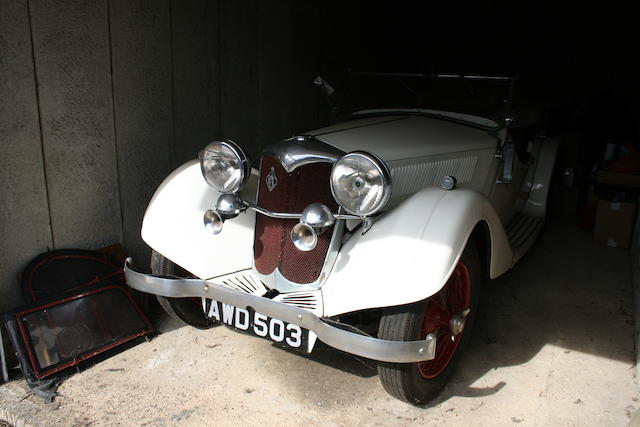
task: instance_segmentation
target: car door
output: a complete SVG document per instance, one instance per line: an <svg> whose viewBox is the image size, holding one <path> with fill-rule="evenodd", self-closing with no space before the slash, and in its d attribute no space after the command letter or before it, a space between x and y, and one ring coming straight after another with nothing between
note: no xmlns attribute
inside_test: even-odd
<svg viewBox="0 0 640 427"><path fill-rule="evenodd" d="M527 192L523 191L523 186L529 170L530 164L528 153L519 155L513 142L509 136L506 141L502 146L497 154L496 159L495 175L493 184L489 198L505 226L506 226L516 213L521 210L527 198Z"/></svg>

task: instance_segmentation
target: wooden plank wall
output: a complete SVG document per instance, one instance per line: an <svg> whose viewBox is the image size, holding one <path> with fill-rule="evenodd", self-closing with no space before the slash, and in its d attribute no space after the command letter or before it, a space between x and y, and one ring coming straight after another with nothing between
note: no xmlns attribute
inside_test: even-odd
<svg viewBox="0 0 640 427"><path fill-rule="evenodd" d="M311 82L316 71L305 37L313 35L306 26L312 8L289 0L280 2L185 0L0 0L0 197L0 312L22 303L16 277L30 259L49 248L94 248L121 242L140 267L147 267L150 250L138 236L145 207L163 178L177 165L196 157L198 151L209 141L227 137L245 146L256 166L261 147L317 125L319 103ZM302 26L295 16L306 18Z"/></svg>
<svg viewBox="0 0 640 427"><path fill-rule="evenodd" d="M99 247L121 240L121 224L113 113L107 4L100 0L88 0L81 5L71 0L29 0L36 79L38 89L44 165L46 172L49 206L54 247Z"/></svg>
<svg viewBox="0 0 640 427"><path fill-rule="evenodd" d="M109 7L111 41L114 112L116 128L115 149L117 153L121 215L122 243L128 254L135 256L137 265L149 265L149 250L139 236L142 220L146 206L156 188L169 171L173 137L171 75L171 10L169 1L111 1Z"/></svg>
<svg viewBox="0 0 640 427"><path fill-rule="evenodd" d="M26 2L4 1L0 9L0 165L0 312L23 302L17 287L17 274L28 259L52 246L52 239L44 169L34 69L28 8Z"/></svg>

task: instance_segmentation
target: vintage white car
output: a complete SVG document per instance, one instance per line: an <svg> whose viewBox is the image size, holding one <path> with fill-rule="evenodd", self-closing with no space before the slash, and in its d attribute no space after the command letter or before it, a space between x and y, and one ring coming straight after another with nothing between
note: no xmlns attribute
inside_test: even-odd
<svg viewBox="0 0 640 427"><path fill-rule="evenodd" d="M228 140L211 142L196 159L178 168L159 187L147 209L142 226L142 238L153 249L152 276L135 271L129 258L124 269L130 287L156 295L168 313L200 329L220 324L310 353L318 340L347 353L378 361L380 380L389 394L416 405L430 400L446 384L469 339L484 278L495 278L510 269L536 239L544 221L548 188L557 149L555 141L539 136L514 138L509 117L500 122L474 115L435 110L395 108L359 111L345 121L270 145L263 150L259 169L253 169L240 145Z"/></svg>

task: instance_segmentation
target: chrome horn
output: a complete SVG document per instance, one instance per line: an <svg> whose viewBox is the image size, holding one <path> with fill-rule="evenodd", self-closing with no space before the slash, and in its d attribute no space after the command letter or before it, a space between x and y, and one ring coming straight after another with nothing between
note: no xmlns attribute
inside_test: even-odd
<svg viewBox="0 0 640 427"><path fill-rule="evenodd" d="M335 223L335 218L328 207L319 203L313 203L306 207L302 213L299 223L294 226L291 232L291 240L298 249L302 251L311 251L316 247L318 239L317 236L322 233L328 228Z"/></svg>
<svg viewBox="0 0 640 427"><path fill-rule="evenodd" d="M212 210L205 211L203 219L205 228L207 231L213 234L217 234L221 231L223 226L224 220L216 211Z"/></svg>
<svg viewBox="0 0 640 427"><path fill-rule="evenodd" d="M294 244L299 250L304 251L309 251L313 250L316 246L318 240L316 231L310 226L306 224L302 223L297 223L293 228L291 232L291 239Z"/></svg>
<svg viewBox="0 0 640 427"><path fill-rule="evenodd" d="M247 207L240 197L234 193L220 195L214 209L205 211L203 220L206 230L215 235L220 233L223 227L223 223L227 219L233 218L245 210Z"/></svg>
<svg viewBox="0 0 640 427"><path fill-rule="evenodd" d="M219 214L226 219L234 218L235 217L246 209L246 206L242 200L237 194L233 193L223 194L219 197L215 207L215 211Z"/></svg>

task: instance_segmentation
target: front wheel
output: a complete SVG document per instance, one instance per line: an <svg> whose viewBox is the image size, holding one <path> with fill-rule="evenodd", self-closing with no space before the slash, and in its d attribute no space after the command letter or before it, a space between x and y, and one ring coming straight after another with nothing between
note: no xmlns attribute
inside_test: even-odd
<svg viewBox="0 0 640 427"><path fill-rule="evenodd" d="M199 329L209 329L217 324L207 317L204 313L200 298L171 298L160 296L156 296L160 305L168 315L181 324L187 324L195 327ZM153 275L176 277L188 277L187 272L154 250L151 257L151 270Z"/></svg>
<svg viewBox="0 0 640 427"><path fill-rule="evenodd" d="M378 335L380 339L399 341L422 340L430 333L436 336L436 348L434 360L409 364L405 363L379 363L378 370L381 382L388 393L401 400L418 405L428 402L447 384L469 340L471 328L476 315L482 278L478 248L471 239L445 286L437 293L423 301L414 304L386 309L381 317Z"/></svg>

